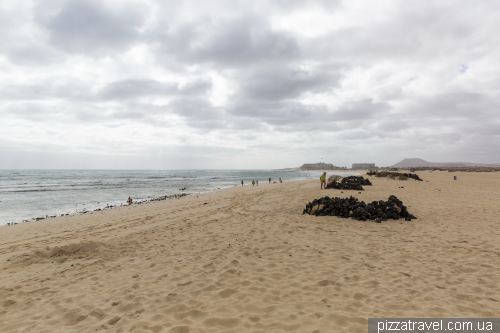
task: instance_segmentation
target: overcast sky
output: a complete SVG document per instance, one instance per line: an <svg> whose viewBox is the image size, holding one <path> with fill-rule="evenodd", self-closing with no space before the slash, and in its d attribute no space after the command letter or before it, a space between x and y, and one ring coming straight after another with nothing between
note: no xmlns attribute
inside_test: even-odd
<svg viewBox="0 0 500 333"><path fill-rule="evenodd" d="M241 169L292 167L320 161L342 166L363 162L373 162L381 166L391 165L405 158L421 158L435 162L461 161L468 162L500 163L500 1L346 1L324 0L227 1L25 0L1 0L0 5L0 168Z"/></svg>

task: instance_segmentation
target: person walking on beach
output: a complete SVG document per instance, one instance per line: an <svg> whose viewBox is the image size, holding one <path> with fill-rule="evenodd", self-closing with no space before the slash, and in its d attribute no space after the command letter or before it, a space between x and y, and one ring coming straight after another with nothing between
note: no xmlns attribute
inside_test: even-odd
<svg viewBox="0 0 500 333"><path fill-rule="evenodd" d="M326 172L324 172L320 177L321 185L321 189L323 189L323 185L324 186L326 190Z"/></svg>
<svg viewBox="0 0 500 333"><path fill-rule="evenodd" d="M252 186L255 186L255 180L252 180Z"/></svg>
<svg viewBox="0 0 500 333"><path fill-rule="evenodd" d="M244 181L242 179L241 183L242 187L244 185Z"/></svg>
<svg viewBox="0 0 500 333"><path fill-rule="evenodd" d="M271 178L269 178L269 183L271 183Z"/></svg>

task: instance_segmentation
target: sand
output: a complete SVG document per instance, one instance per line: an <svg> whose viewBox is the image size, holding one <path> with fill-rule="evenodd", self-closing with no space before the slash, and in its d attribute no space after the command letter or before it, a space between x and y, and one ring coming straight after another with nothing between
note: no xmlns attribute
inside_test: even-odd
<svg viewBox="0 0 500 333"><path fill-rule="evenodd" d="M500 173L418 172L423 182L370 178L374 184L358 195L358 191L320 190L319 181L300 181L231 188L204 195L133 206L0 228L0 332L276 332L366 332L368 317L497 317L500 312ZM388 221L381 224L336 218L301 215L305 205L311 200L324 196L347 196L351 194L364 201L385 200L394 193L418 219L410 222Z"/></svg>

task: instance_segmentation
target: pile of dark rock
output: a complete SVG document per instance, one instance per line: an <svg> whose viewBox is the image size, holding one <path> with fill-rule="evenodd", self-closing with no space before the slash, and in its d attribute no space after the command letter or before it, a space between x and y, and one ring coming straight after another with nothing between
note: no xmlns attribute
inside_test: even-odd
<svg viewBox="0 0 500 333"><path fill-rule="evenodd" d="M361 185L372 186L372 184L370 180L365 178L361 176L350 176L348 177L344 177L342 180L343 183L358 183Z"/></svg>
<svg viewBox="0 0 500 333"><path fill-rule="evenodd" d="M350 198L331 198L327 196L314 200L306 205L306 209L304 209L303 214L319 216L335 216L343 218L350 218L363 221L370 220L380 223L389 219L393 219L397 220L403 217L407 222L417 218L408 212L402 201L392 194L387 201L374 201L367 204L363 201L359 202L357 198L351 196Z"/></svg>
<svg viewBox="0 0 500 333"><path fill-rule="evenodd" d="M413 173L403 173L403 175L411 179L413 179L419 181L423 181L417 174Z"/></svg>
<svg viewBox="0 0 500 333"><path fill-rule="evenodd" d="M334 181L327 184L326 189L359 190L364 190L362 186L362 185L366 185L371 186L372 184L370 180L369 179L365 179L361 176L350 176L342 179L341 182Z"/></svg>
<svg viewBox="0 0 500 333"><path fill-rule="evenodd" d="M413 179L419 181L423 181L417 174L413 173L405 173L391 172L385 171L383 172L367 172L367 175L374 175L377 177L384 177L394 179L404 180Z"/></svg>

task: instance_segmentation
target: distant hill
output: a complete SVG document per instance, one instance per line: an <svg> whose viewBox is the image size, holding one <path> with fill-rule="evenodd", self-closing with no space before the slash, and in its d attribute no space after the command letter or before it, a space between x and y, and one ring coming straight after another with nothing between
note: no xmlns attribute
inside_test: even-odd
<svg viewBox="0 0 500 333"><path fill-rule="evenodd" d="M483 164L479 163L461 162L443 162L439 163L433 162L429 162L419 158L407 158L391 166L397 168L420 167L471 167L475 166L482 167L499 167L500 164Z"/></svg>

